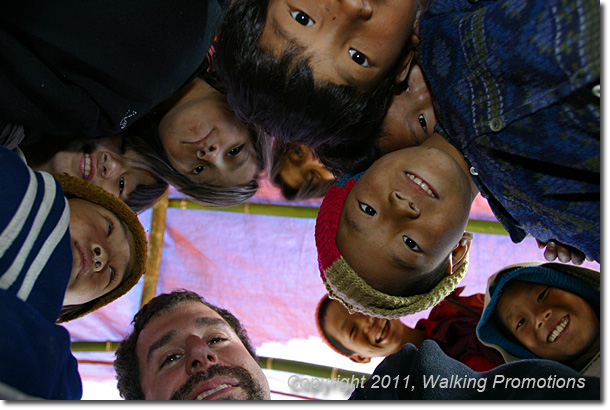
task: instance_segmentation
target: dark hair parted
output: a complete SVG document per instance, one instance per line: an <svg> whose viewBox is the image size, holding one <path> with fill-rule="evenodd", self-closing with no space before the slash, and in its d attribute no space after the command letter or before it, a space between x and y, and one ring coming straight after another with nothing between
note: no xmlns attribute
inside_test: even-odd
<svg viewBox="0 0 610 410"><path fill-rule="evenodd" d="M296 189L285 183L280 174L281 169L292 153L299 149L300 144L281 141L276 139L273 143L270 173L270 179L271 183L280 189L283 196L289 200L294 200L314 198L322 198L333 184L335 181L315 180L310 179L304 182L300 187Z"/></svg>
<svg viewBox="0 0 610 410"><path fill-rule="evenodd" d="M182 289L169 293L158 295L141 308L132 321L133 327L132 333L125 339L121 343L115 354L114 368L117 376L117 386L121 396L127 400L145 400L144 394L142 390L138 359L136 353L137 342L141 332L152 319L182 303L189 302L202 303L220 315L232 328L252 357L256 360L258 359L246 331L236 317L228 311L206 302L204 298L196 293Z"/></svg>
<svg viewBox="0 0 610 410"><path fill-rule="evenodd" d="M135 213L139 213L153 206L156 201L161 197L168 187L168 183L162 179L155 175L159 179L157 183L148 185L140 184L131 192L125 200L125 202ZM146 159L146 152L142 152L143 147L138 144L133 144L131 138L123 136L122 139L122 153L124 153L126 149L130 149ZM139 162L154 173L150 164Z"/></svg>
<svg viewBox="0 0 610 410"><path fill-rule="evenodd" d="M152 115L141 120L131 128L136 132L129 133L128 137L132 146L137 148L138 153L142 155L153 173L160 178L197 202L212 206L231 206L243 203L255 194L259 188L258 180L264 171L270 155L270 142L266 136L258 136L254 129L248 128L259 166L258 174L246 184L230 186L222 186L196 182L174 169L170 163L158 133L158 125L161 118L157 115Z"/></svg>
<svg viewBox="0 0 610 410"><path fill-rule="evenodd" d="M357 353L348 349L340 343L337 339L333 337L327 332L325 320L329 305L334 300L326 296L320 303L318 310L317 323L318 321L319 328L330 344L336 349L343 354L347 356L351 356ZM339 300L335 302L340 303Z"/></svg>
<svg viewBox="0 0 610 410"><path fill-rule="evenodd" d="M293 44L287 47L280 57L276 58L271 51L264 50L259 43L266 20L268 0L236 0L229 8L219 32L215 54L212 58L212 65L216 75L226 88L228 102L240 120L280 140L295 142L312 147L325 165L333 165L322 160L335 152L346 158L357 158L363 155L362 149L373 142L379 134L384 117L392 97L396 67L374 89L362 91L353 86L334 84L315 80L305 50ZM329 166L334 171L336 166Z"/></svg>

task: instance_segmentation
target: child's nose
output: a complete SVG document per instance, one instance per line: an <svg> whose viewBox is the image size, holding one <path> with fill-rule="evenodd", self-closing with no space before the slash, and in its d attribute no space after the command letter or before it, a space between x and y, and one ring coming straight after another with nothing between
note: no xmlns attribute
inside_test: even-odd
<svg viewBox="0 0 610 410"><path fill-rule="evenodd" d="M410 218L418 218L421 213L419 206L404 194L398 191L392 191L390 194L389 200L395 210L399 212L402 216L406 216Z"/></svg>
<svg viewBox="0 0 610 410"><path fill-rule="evenodd" d="M215 163L221 155L220 150L219 144L215 143L206 147L202 147L198 148L197 153L197 159L204 159L209 162Z"/></svg>
<svg viewBox="0 0 610 410"><path fill-rule="evenodd" d="M357 18L367 20L371 18L373 11L371 6L368 1L358 0L340 0L340 6L342 11L348 16L352 18Z"/></svg>
<svg viewBox="0 0 610 410"><path fill-rule="evenodd" d="M123 159L115 156L109 153L105 153L103 156L102 170L101 174L103 178L110 178L115 175L123 173L125 169L125 163Z"/></svg>
<svg viewBox="0 0 610 410"><path fill-rule="evenodd" d="M93 268L94 272L100 272L104 269L106 265L108 260L108 256L106 250L101 245L97 244L93 244L92 248L93 260Z"/></svg>
<svg viewBox="0 0 610 410"><path fill-rule="evenodd" d="M539 310L537 317L537 328L541 328L544 323L551 317L551 309L547 308L546 308Z"/></svg>

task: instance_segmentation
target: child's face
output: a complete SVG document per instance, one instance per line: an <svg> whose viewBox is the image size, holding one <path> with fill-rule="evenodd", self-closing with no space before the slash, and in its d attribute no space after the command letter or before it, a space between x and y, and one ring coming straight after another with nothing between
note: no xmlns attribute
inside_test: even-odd
<svg viewBox="0 0 610 410"><path fill-rule="evenodd" d="M100 187L113 194L123 201L141 184L148 185L158 183L157 178L149 171L137 162L143 160L138 154L128 148L124 153L121 148L122 136L117 135L94 140L76 140L64 150L58 152L53 156L44 171L75 176L88 181Z"/></svg>
<svg viewBox="0 0 610 410"><path fill-rule="evenodd" d="M312 153L308 147L301 145L295 151L291 152L279 171L281 179L290 187L297 190L304 184L310 180L314 182L323 181L330 181L334 180L334 176Z"/></svg>
<svg viewBox="0 0 610 410"><path fill-rule="evenodd" d="M359 313L350 314L348 311L339 301L334 300L329 302L324 320L326 332L340 342L343 346L359 355L366 357L385 357L397 351L402 347L401 330L403 326L399 319L392 320L376 318Z"/></svg>
<svg viewBox="0 0 610 410"><path fill-rule="evenodd" d="M369 89L380 81L398 61L410 36L416 12L416 0L359 1L354 0L340 1L316 0L270 0L267 12L266 24L261 37L260 45L278 56L292 43L305 48L305 56L311 56L311 64L315 78L324 80L337 84L348 84L356 86L360 89Z"/></svg>
<svg viewBox="0 0 610 410"><path fill-rule="evenodd" d="M212 89L209 93L174 107L163 117L159 125L159 134L170 163L175 169L196 182L222 186L243 185L251 181L259 172L259 162L248 129L239 122L229 107L225 96Z"/></svg>
<svg viewBox="0 0 610 410"><path fill-rule="evenodd" d="M412 65L407 79L408 89L402 90L394 96L383 123L385 134L378 142L379 148L385 153L408 147L419 145L426 140L433 134L436 121L431 95L425 82L421 68L417 65Z"/></svg>
<svg viewBox="0 0 610 410"><path fill-rule="evenodd" d="M516 339L534 354L542 358L564 362L576 359L580 356L599 339L599 320L589 303L575 294L556 288L545 285L513 280L506 285L498 302L495 314Z"/></svg>
<svg viewBox="0 0 610 410"><path fill-rule="evenodd" d="M113 213L105 208L82 199L69 199L70 213L70 237L73 256L73 263L72 272L64 300L64 306L81 304L95 299L117 288L127 274L132 271L135 263L135 243L133 235L124 222Z"/></svg>
<svg viewBox="0 0 610 410"><path fill-rule="evenodd" d="M442 263L450 254L462 237L468 220L471 202L469 183L456 161L443 151L431 147L419 146L396 151L385 155L370 167L350 191L342 210L336 241L338 249L355 271L373 288L391 294L402 293L404 288Z"/></svg>

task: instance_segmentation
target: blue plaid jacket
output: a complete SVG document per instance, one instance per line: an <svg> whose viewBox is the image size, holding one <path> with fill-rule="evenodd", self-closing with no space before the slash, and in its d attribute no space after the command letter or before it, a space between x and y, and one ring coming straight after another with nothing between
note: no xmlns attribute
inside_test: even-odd
<svg viewBox="0 0 610 410"><path fill-rule="evenodd" d="M432 93L438 120L436 131L459 149L470 164L475 182L514 242L520 242L528 233L543 241L554 239L577 248L599 261L600 257L600 111L599 90L600 68L600 4L593 0L500 0L496 1L456 0L433 0L421 18L418 57Z"/></svg>

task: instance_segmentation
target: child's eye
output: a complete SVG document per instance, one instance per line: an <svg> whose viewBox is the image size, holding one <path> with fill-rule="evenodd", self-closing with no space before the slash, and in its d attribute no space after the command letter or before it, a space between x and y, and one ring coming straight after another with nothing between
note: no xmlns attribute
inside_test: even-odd
<svg viewBox="0 0 610 410"><path fill-rule="evenodd" d="M352 60L358 64L364 67L370 67L368 59L364 54L354 49L349 49L349 54Z"/></svg>
<svg viewBox="0 0 610 410"><path fill-rule="evenodd" d="M115 269L113 267L109 267L110 273L110 278L107 287L110 287L114 281L115 281L117 276L116 273Z"/></svg>
<svg viewBox="0 0 610 410"><path fill-rule="evenodd" d="M414 251L418 251L422 250L418 247L417 243L410 238L406 236L403 236L403 241L407 247L408 247Z"/></svg>
<svg viewBox="0 0 610 410"><path fill-rule="evenodd" d="M292 17L295 21L304 26L313 26L314 23L312 19L305 13L301 11L295 11L291 12Z"/></svg>
<svg viewBox="0 0 610 410"><path fill-rule="evenodd" d="M515 330L518 330L525 322L525 318L521 319L517 324Z"/></svg>
<svg viewBox="0 0 610 410"><path fill-rule="evenodd" d="M427 131L427 124L425 118L423 114L420 114L418 118L419 120L419 122L422 127L424 131Z"/></svg>
<svg viewBox="0 0 610 410"><path fill-rule="evenodd" d="M243 149L244 145L245 144L243 144L239 146L235 148L234 148L227 153L226 155L227 157L231 157L236 155Z"/></svg>
<svg viewBox="0 0 610 410"><path fill-rule="evenodd" d="M114 229L114 226L112 222L109 218L105 218L107 223L108 228L108 232L107 236L109 237L112 233Z"/></svg>
<svg viewBox="0 0 610 410"><path fill-rule="evenodd" d="M373 208L366 204L362 203L359 202L360 209L366 214L370 216L374 216L377 214L375 210Z"/></svg>
<svg viewBox="0 0 610 410"><path fill-rule="evenodd" d="M548 290L548 288L547 288L543 290L539 295L537 299L537 302L541 302L546 294Z"/></svg>
<svg viewBox="0 0 610 410"><path fill-rule="evenodd" d="M355 326L351 328L349 336L349 337L351 341L354 337L356 333L356 328Z"/></svg>
<svg viewBox="0 0 610 410"><path fill-rule="evenodd" d="M206 166L202 165L197 167L191 172L194 174L198 174L204 171L205 167Z"/></svg>
<svg viewBox="0 0 610 410"><path fill-rule="evenodd" d="M125 182L124 177L121 177L119 180L119 194L122 194L124 190L125 186Z"/></svg>
<svg viewBox="0 0 610 410"><path fill-rule="evenodd" d="M167 365L171 364L176 361L181 357L181 355L176 353L171 354L167 355L161 364L160 367L161 368L165 367Z"/></svg>

